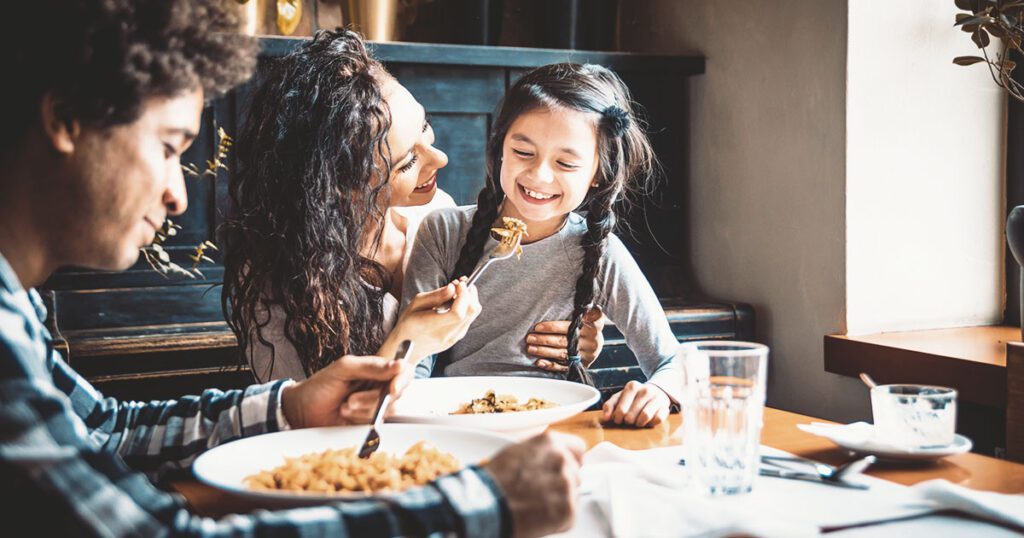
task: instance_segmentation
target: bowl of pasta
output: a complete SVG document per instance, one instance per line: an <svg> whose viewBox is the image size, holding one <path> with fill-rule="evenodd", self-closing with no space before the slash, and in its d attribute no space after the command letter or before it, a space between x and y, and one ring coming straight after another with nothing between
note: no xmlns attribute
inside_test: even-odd
<svg viewBox="0 0 1024 538"><path fill-rule="evenodd" d="M572 417L586 410L600 399L600 393L591 386L558 379L534 377L499 376L461 376L421 379L413 380L404 390L400 398L393 403L388 422L442 425L493 431L517 438L523 438L542 431L550 424Z"/></svg>
<svg viewBox="0 0 1024 538"><path fill-rule="evenodd" d="M493 433L443 426L408 424L384 424L378 428L382 445L369 458L360 459L357 454L370 426L349 426L301 429L254 436L218 446L200 455L193 464L193 471L198 480L210 486L244 497L263 507L281 507L319 504L349 498L394 494L429 482L439 477L485 461L512 442L509 438Z"/></svg>

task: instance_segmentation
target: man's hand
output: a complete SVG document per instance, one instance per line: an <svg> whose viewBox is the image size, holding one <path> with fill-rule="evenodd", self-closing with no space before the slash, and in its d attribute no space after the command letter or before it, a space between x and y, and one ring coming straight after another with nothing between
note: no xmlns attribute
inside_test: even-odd
<svg viewBox="0 0 1024 538"><path fill-rule="evenodd" d="M569 319L560 321L544 321L535 325L532 332L527 335L527 353L537 358L534 365L545 370L563 373L569 371L566 363L567 357ZM584 313L579 335L578 352L584 366L589 367L596 359L603 347L603 329L607 319L598 305Z"/></svg>
<svg viewBox="0 0 1024 538"><path fill-rule="evenodd" d="M521 538L530 538L567 530L574 520L577 507L577 491L579 484L579 470L585 446L581 440L573 436L551 433L545 433L502 450L485 467L491 474L503 492L511 512L514 536Z"/></svg>
<svg viewBox="0 0 1024 538"><path fill-rule="evenodd" d="M401 373L411 367L400 361L378 357L361 357L345 355L307 379L285 388L281 396L282 409L286 419L292 428L342 425L365 422L360 410L353 411L347 401L354 391L365 387L365 381L390 383L389 389L396 397L410 377ZM378 391L365 391L359 394L371 393L378 396Z"/></svg>

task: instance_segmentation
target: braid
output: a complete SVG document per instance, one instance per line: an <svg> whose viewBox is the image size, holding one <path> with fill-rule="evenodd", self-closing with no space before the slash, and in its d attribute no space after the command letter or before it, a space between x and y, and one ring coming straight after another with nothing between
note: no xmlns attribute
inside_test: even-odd
<svg viewBox="0 0 1024 538"><path fill-rule="evenodd" d="M594 303L601 258L604 253L608 236L615 226L615 214L613 206L619 190L614 188L609 192L602 193L591 200L587 207L587 230L581 241L584 252L581 273L576 283L573 311L569 328L567 332L568 338L567 352L570 359L569 379L593 386L594 383L587 370L578 359L579 332L582 326L584 316Z"/></svg>
<svg viewBox="0 0 1024 538"><path fill-rule="evenodd" d="M487 186L481 190L477 202L477 208L473 218L472 223L460 252L458 260L452 272L449 276L449 280L468 275L474 270L483 253L483 248L489 235L491 226L497 218L500 201L489 181Z"/></svg>

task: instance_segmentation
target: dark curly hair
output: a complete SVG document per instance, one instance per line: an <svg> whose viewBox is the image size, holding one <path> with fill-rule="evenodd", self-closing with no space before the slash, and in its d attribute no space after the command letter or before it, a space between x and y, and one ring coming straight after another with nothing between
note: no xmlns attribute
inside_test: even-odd
<svg viewBox="0 0 1024 538"><path fill-rule="evenodd" d="M0 150L6 152L19 143L38 115L40 99L49 92L60 101L65 119L100 128L132 122L140 116L142 103L149 97L168 97L199 87L212 97L249 78L255 65L255 40L233 33L237 25L231 3L220 0L35 0L4 3L4 16L10 22L0 35L3 51L0 70L14 79L5 87L7 97L0 101L4 126L0 131Z"/></svg>
<svg viewBox="0 0 1024 538"><path fill-rule="evenodd" d="M560 63L536 68L526 73L509 89L499 108L486 149L487 182L479 195L475 214L455 267L449 277L469 274L480 260L489 231L497 220L504 196L500 183L501 163L504 140L513 122L521 115L537 109L562 108L593 114L597 126L599 165L595 178L597 186L591 187L579 210L586 215L587 230L581 239L584 255L581 271L575 287L574 305L568 336L568 357L578 359L578 341L584 313L596 304L597 274L608 236L616 227L616 204L630 189L643 193L657 170L657 162L627 87L615 73L601 66L588 64ZM570 379L593 385L593 381L578 360L570 360Z"/></svg>
<svg viewBox="0 0 1024 538"><path fill-rule="evenodd" d="M283 58L269 60L253 92L237 140L237 170L229 183L232 211L224 226L225 268L222 304L226 318L239 341L242 352L250 351L255 341L274 349L259 331L268 324L267 307L282 306L285 314L285 335L294 346L308 376L344 354L373 354L383 339L383 295L390 286L390 274L383 266L359 254L380 245L385 210L389 199L390 151L385 140L392 121L380 85L387 72L368 53L360 35L346 30L338 32L322 31Z"/></svg>

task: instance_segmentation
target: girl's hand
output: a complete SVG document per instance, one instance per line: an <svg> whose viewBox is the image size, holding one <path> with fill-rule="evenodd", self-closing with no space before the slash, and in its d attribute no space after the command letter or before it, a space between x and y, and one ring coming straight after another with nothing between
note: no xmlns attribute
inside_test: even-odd
<svg viewBox="0 0 1024 538"><path fill-rule="evenodd" d="M481 310L475 287L467 287L462 278L446 286L433 291L417 294L401 314L394 328L378 352L378 356L393 357L398 345L404 339L413 340L414 346L410 359L411 364L417 364L423 357L444 351L464 337L470 326L479 314ZM454 298L454 302L448 312L439 315L434 309Z"/></svg>
<svg viewBox="0 0 1024 538"><path fill-rule="evenodd" d="M671 401L667 394L658 386L648 383L640 383L636 381L630 381L623 390L611 397L603 406L603 421L639 427L653 427L664 421L669 413Z"/></svg>
<svg viewBox="0 0 1024 538"><path fill-rule="evenodd" d="M537 358L535 365L541 369L557 372L568 372L566 364L568 340L567 336L570 320L561 321L544 321L534 326L533 331L527 335L527 353ZM583 365L588 368L596 359L603 348L603 329L607 319L598 305L584 314L579 336L578 351Z"/></svg>

